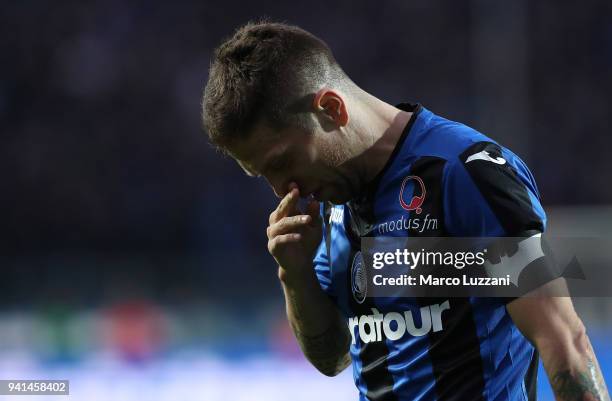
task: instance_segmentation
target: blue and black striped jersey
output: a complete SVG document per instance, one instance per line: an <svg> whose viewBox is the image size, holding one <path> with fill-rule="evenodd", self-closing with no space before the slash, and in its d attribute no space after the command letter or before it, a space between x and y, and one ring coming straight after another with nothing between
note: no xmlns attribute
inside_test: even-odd
<svg viewBox="0 0 612 401"><path fill-rule="evenodd" d="M484 135L462 124L445 119L418 105L401 104L397 107L414 113L388 162L362 197L343 205L321 205L325 228L323 239L314 260L314 267L321 286L344 314L352 339L350 348L354 378L361 400L381 401L410 400L535 400L535 379L538 357L534 349L513 323L505 307L508 298L360 298L352 269L353 258L360 249L360 238L366 236L459 236L463 237L516 236L528 231L544 231L546 220L533 177L523 162L514 154Z"/></svg>

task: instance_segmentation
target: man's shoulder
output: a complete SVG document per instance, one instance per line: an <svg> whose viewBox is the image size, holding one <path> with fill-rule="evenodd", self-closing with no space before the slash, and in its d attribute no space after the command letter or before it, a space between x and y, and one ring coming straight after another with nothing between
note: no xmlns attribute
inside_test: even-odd
<svg viewBox="0 0 612 401"><path fill-rule="evenodd" d="M424 114L427 118L426 122L418 134L419 137L412 150L416 156L431 156L453 161L457 160L465 151L472 147L477 143L490 143L499 146L496 141L479 131L463 123L448 119L435 114L427 110Z"/></svg>

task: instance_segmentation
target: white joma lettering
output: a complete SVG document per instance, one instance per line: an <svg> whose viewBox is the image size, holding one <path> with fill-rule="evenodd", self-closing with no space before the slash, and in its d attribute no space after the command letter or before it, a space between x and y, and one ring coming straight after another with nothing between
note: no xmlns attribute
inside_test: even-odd
<svg viewBox="0 0 612 401"><path fill-rule="evenodd" d="M344 214L344 210L341 208L332 207L330 213L329 224L334 223L338 224L342 224L343 222Z"/></svg>

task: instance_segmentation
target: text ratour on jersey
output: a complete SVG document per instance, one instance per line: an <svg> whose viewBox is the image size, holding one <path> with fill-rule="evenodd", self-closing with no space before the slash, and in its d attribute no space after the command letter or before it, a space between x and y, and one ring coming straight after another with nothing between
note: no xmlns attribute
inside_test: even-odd
<svg viewBox="0 0 612 401"><path fill-rule="evenodd" d="M388 162L361 199L342 205L323 204L321 209L324 219L324 236L314 260L314 267L322 289L331 297L344 315L352 337L350 352L353 362L353 375L361 400L379 401L412 400L491 400L534 400L538 357L534 349L513 323L505 307L508 298L360 298L353 263L362 236L433 236L490 237L516 236L529 231L544 231L546 219L533 176L518 157L486 136L462 124L439 117L420 105L402 104L398 107L413 114Z"/></svg>

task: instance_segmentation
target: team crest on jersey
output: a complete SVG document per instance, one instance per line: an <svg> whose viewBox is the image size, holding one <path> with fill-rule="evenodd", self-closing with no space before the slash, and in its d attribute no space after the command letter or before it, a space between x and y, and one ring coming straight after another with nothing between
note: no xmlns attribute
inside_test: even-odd
<svg viewBox="0 0 612 401"><path fill-rule="evenodd" d="M399 201L400 205L404 210L409 211L413 210L419 215L422 211L421 205L422 206L425 200L426 194L426 189L423 181L419 176L411 175L404 178L402 182L399 194ZM409 202L406 202L407 198L405 193L412 193ZM412 191L408 190L412 187Z"/></svg>
<svg viewBox="0 0 612 401"><path fill-rule="evenodd" d="M352 265L351 270L351 288L353 297L357 303L361 304L365 299L367 295L367 275L363 257L362 253L359 250L354 256Z"/></svg>

